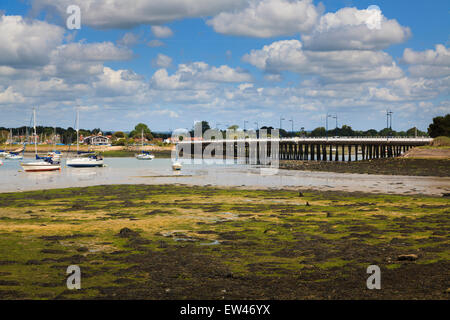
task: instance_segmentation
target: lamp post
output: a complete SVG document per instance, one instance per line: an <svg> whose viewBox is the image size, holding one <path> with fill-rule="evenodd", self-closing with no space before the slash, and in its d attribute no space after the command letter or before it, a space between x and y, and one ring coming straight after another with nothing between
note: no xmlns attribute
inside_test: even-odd
<svg viewBox="0 0 450 320"><path fill-rule="evenodd" d="M244 120L244 133L246 130L246 123L248 123L248 121Z"/></svg>
<svg viewBox="0 0 450 320"><path fill-rule="evenodd" d="M281 135L282 127L282 121L285 120L285 119L280 116L280 133Z"/></svg>
<svg viewBox="0 0 450 320"><path fill-rule="evenodd" d="M331 118L335 119L336 123L335 130L335 134L337 135L338 124L337 120L338 122L337 118L338 120L337 114L336 114Z"/></svg>
<svg viewBox="0 0 450 320"><path fill-rule="evenodd" d="M387 110L386 113L387 120L387 124L386 128L389 129L388 134L389 135L391 133L392 129L392 116L393 112L389 110Z"/></svg>
<svg viewBox="0 0 450 320"><path fill-rule="evenodd" d="M326 116L326 138L328 138L328 119L329 117L333 117L331 114L327 113Z"/></svg>

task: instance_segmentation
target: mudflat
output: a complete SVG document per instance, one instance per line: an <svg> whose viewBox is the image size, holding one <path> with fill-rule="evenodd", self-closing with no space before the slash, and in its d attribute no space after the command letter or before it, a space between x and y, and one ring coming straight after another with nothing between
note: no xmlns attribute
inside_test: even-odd
<svg viewBox="0 0 450 320"><path fill-rule="evenodd" d="M450 254L449 250L450 198L418 195L389 195L307 190L246 190L240 189L166 185L112 185L102 186L0 194L0 299L351 299L449 299ZM78 265L81 270L81 290L67 290L66 285L68 265ZM375 264L381 268L381 290L366 289L367 267ZM414 258L403 259L404 254Z"/></svg>
<svg viewBox="0 0 450 320"><path fill-rule="evenodd" d="M450 177L450 158L440 158L436 156L436 158L429 158L411 157L387 158L348 162L322 161L310 161L284 160L280 161L280 168L291 170L318 171L345 173L375 174L380 175L393 175L416 176L425 176Z"/></svg>

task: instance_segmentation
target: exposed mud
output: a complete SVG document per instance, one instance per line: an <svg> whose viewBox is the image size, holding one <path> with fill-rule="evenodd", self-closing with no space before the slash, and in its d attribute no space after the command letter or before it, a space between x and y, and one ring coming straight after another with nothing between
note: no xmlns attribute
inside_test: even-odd
<svg viewBox="0 0 450 320"><path fill-rule="evenodd" d="M280 168L292 170L317 171L344 173L374 174L379 175L395 175L418 176L425 176L450 177L450 159L422 159L400 158L389 158L387 159L378 159L359 161L346 162L324 161L302 161L284 160L280 161Z"/></svg>

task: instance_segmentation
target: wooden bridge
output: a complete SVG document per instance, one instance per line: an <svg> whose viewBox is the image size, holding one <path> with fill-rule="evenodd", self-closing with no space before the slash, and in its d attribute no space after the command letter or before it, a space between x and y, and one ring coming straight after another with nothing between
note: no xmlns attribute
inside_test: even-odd
<svg viewBox="0 0 450 320"><path fill-rule="evenodd" d="M177 145L176 149L181 158L188 153L193 156L204 158L220 156L220 154L227 158L240 158L255 159L258 164L261 158L284 160L350 161L354 161L381 158L394 157L399 156L413 147L427 145L431 143L433 139L424 137L417 138L403 137L341 137L319 138L297 138L259 139L209 140L185 141L180 141Z"/></svg>

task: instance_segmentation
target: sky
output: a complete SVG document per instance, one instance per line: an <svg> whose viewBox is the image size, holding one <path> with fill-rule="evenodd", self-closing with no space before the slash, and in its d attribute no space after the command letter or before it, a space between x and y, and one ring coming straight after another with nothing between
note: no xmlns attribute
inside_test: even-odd
<svg viewBox="0 0 450 320"><path fill-rule="evenodd" d="M234 124L248 129L265 126L282 127L287 130L312 129L326 125L327 114L338 115L338 126L346 124L357 130L386 128L386 109L393 111L392 127L399 131L415 127L425 131L433 117L450 113L450 4L449 0L418 1L284 0L107 0L1 0L0 5L0 127L17 127L29 124L33 106L37 109L38 125L74 127L77 107L80 111L80 126L87 129L100 128L105 131L131 131L138 122L146 123L154 131L166 131L182 128L192 128L195 121L204 120L221 129ZM75 21L67 10L72 4L80 8L80 29L74 29L67 22ZM330 129L335 126L335 120L328 117Z"/></svg>

